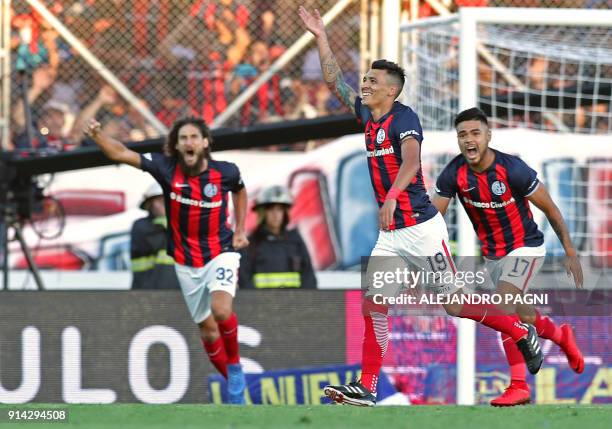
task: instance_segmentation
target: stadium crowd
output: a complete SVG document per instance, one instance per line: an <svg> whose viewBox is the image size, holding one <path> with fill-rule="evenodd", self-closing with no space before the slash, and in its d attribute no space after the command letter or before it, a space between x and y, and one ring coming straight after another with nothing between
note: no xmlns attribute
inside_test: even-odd
<svg viewBox="0 0 612 429"><path fill-rule="evenodd" d="M308 5L314 1L247 0L191 1L167 0L48 0L46 5L153 113L168 128L176 118L188 115L201 116L208 124L274 62L301 35L292 13L279 13L284 10L296 10L299 3ZM101 118L105 133L124 141L157 137L161 134L145 120L136 109L117 94L53 28L23 2L13 5L11 47L13 51L12 128L10 148L66 150L88 142L81 133L84 118L94 116ZM316 49L312 48L295 59L292 65L274 74L224 126L241 126L289 119L310 118L344 111L322 82ZM355 88L359 83L359 6L354 5L334 23L333 39L338 58L348 83ZM516 72L528 78L527 87L537 93L580 86L580 81L571 81L572 71L566 64L556 64L544 58L534 58ZM610 132L610 100L562 113L560 120L572 130L588 129L604 133ZM515 90L488 63L481 61L479 68L481 105L489 115L486 104L493 99L506 100ZM526 126L539 129L551 129L552 125L536 108L527 113L512 111L504 113L507 119L501 126ZM517 6L517 0L460 0L446 3L451 11L462 6ZM23 96L25 86L32 113L32 142L27 138ZM519 6L555 6L555 1L527 1ZM418 15L426 18L436 12L424 1ZM558 75L560 66L568 80L544 78ZM581 7L601 7L597 1L590 0ZM604 70L601 75L607 82L612 76L612 70ZM451 77L457 64L448 64ZM410 2L403 2L402 7L408 11Z"/></svg>
<svg viewBox="0 0 612 429"><path fill-rule="evenodd" d="M165 125L169 127L176 118L188 115L202 117L209 124L240 93L272 64L299 35L296 31L280 34L277 0L255 0L248 2L229 0L214 2L194 0L185 9L185 2L162 0L155 2L137 0L127 1L65 0L46 3L51 10ZM160 136L134 108L124 101L41 16L22 5L13 12L11 46L13 50L13 128L11 147L69 149L83 142L82 127L84 118L96 115L101 118L105 132L121 140L136 140ZM318 59L310 51L298 69L274 74L226 125L239 126L289 119L309 118L337 112L340 106L321 83ZM358 53L350 36L337 39L346 54L341 62L357 83ZM26 137L26 125L21 81L25 78L35 135L31 144ZM344 27L354 24L356 17L344 18ZM297 6L298 1L283 2L283 7Z"/></svg>

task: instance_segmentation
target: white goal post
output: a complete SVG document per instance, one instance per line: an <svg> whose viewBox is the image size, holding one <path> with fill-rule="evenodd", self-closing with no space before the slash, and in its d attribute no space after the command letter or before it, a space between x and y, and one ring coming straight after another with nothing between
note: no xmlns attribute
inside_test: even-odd
<svg viewBox="0 0 612 429"><path fill-rule="evenodd" d="M434 130L447 131L452 129L452 117L460 111L478 105L482 101L483 81L478 69L484 65L496 75L487 88L493 91L492 108L523 109L525 116L535 113L540 121L539 127L532 126L527 119L517 123L505 118L493 121L496 126L533 128L555 132L596 133L612 134L612 118L609 93L596 91L602 85L612 85L612 14L612 10L516 8L461 8L457 14L423 20L401 26L402 64L407 72L408 89L402 99L420 114L425 132ZM551 108L543 101L536 108L528 105L512 105L510 99L495 99L497 93L521 91L525 94L535 93L530 66L540 55L550 64L555 63L558 68L556 72L544 71L546 82L572 82L579 90L583 82L588 81L594 89L589 95L594 101L577 100L574 105ZM469 405L475 403L476 331L474 322L462 318L457 325L457 404ZM470 256L475 254L475 238L471 224L463 209L457 209L457 255ZM540 89L543 99L552 94L557 100L585 96L578 91L564 91L563 87L552 90L546 86ZM569 126L563 119L584 109L596 119L580 125ZM608 106L607 111L597 112L594 107L598 103ZM526 44L520 39L522 29L526 29Z"/></svg>
<svg viewBox="0 0 612 429"><path fill-rule="evenodd" d="M503 24L573 26L612 26L612 10L564 9L502 8L462 8L459 12L460 35L459 42L459 110L463 110L477 105L478 82L477 69L477 51L476 47L478 43L477 28L478 24ZM459 324L457 359L457 404L475 404L475 323L470 320L462 320ZM474 250L472 226L464 210L459 210L459 254L468 255Z"/></svg>

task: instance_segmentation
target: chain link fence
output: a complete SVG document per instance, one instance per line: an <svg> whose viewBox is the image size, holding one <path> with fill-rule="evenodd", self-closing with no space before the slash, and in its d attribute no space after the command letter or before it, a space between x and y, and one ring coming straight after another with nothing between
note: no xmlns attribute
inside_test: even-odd
<svg viewBox="0 0 612 429"><path fill-rule="evenodd" d="M612 8L612 0L440 0L439 3L451 11L455 11L460 7L526 7L549 8L584 8L607 9ZM436 15L435 10L431 5L424 1L421 1L419 7L419 17L423 18ZM410 0L402 0L402 7L409 11L410 8Z"/></svg>
<svg viewBox="0 0 612 429"><path fill-rule="evenodd" d="M47 1L46 5L75 36L139 98L167 127L178 117L189 114L203 117L209 124L239 94L305 32L296 11L300 4L325 12L334 4L333 0L309 1L287 0L222 0L218 1L188 0L83 0L79 1ZM23 3L14 3L13 30L13 87L12 91L14 146L24 147L24 127L22 79L27 78L36 136L42 144L51 145L51 139L60 139L64 147L80 140L83 120L94 116L100 119L106 132L122 140L139 140L160 135L132 106L125 102L73 48ZM225 126L240 126L287 119L307 118L336 113L342 109L322 82L316 46L311 45L279 73L274 75ZM359 52L359 2L355 2L329 26L328 33L347 78L353 86L358 84Z"/></svg>
<svg viewBox="0 0 612 429"><path fill-rule="evenodd" d="M189 114L202 117L209 123L258 77L305 32L296 11L300 3L310 9L317 7L323 14L335 4L334 0L44 0L45 4L63 24L168 127L176 118ZM107 133L121 140L132 141L159 136L160 132L149 124L134 107L121 98L78 53L22 0L12 5L12 93L11 144L16 148L45 147L65 149L81 144L83 122L90 117L98 117ZM307 118L343 112L343 108L322 83L316 46L312 43L281 71L273 76L225 125L233 127L289 119ZM357 89L359 82L360 1L356 0L329 26L328 31L333 49L349 83ZM459 5L573 7L610 7L611 0L516 0L510 1L463 0L447 4L453 10ZM30 101L33 121L33 143L27 139L23 99L26 90ZM422 3L420 15L426 16L428 4ZM410 2L403 1L402 6L408 8Z"/></svg>
<svg viewBox="0 0 612 429"><path fill-rule="evenodd" d="M507 128L530 128L544 131L592 134L612 134L611 90L612 86L612 28L599 26L579 27L560 25L480 25L477 37L480 44L474 48L478 53L477 77L478 87L478 106L484 110L494 127ZM404 54L407 59L417 58L408 67L407 77L411 85L404 100L419 113L423 127L428 130L452 130L454 118L459 108L460 83L459 68L459 27L450 22L445 25L435 25L404 31L404 38L411 41L404 46Z"/></svg>

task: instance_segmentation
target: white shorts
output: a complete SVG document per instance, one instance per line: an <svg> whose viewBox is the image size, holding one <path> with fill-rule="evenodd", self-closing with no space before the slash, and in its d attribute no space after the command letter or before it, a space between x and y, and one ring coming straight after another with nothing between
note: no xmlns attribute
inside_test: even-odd
<svg viewBox="0 0 612 429"><path fill-rule="evenodd" d="M501 281L507 282L515 286L523 292L527 291L531 282L543 265L546 252L545 244L540 246L536 247L523 247L515 249L500 259L493 260L485 258L485 266L495 286Z"/></svg>
<svg viewBox="0 0 612 429"><path fill-rule="evenodd" d="M184 298L192 318L195 323L200 323L211 315L211 293L215 291L224 291L235 297L239 264L241 256L236 252L224 252L219 255L202 267L193 267L177 264L174 265Z"/></svg>
<svg viewBox="0 0 612 429"><path fill-rule="evenodd" d="M391 231L381 230L375 246L371 253L366 280L368 289L367 296L381 292L380 287L371 287L372 271L386 271L407 270L421 273L419 279L419 286L424 286L428 292L439 294L455 293L458 289L453 281L446 282L440 281L441 277L447 280L454 275L456 270L450 251L447 227L443 217L439 212L432 218L420 224ZM393 286L385 282L385 295L397 294L403 289L412 287L403 282L397 283Z"/></svg>

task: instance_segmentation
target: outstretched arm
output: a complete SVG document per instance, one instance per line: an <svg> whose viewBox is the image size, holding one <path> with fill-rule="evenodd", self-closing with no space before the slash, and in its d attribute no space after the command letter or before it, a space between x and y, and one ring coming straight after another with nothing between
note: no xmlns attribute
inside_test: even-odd
<svg viewBox="0 0 612 429"><path fill-rule="evenodd" d="M34 70L32 74L32 83L27 95L28 103L31 105L54 83L55 77L54 73L51 67L47 66L41 66ZM19 133L26 128L26 122L24 105L22 97L19 97L13 109L13 118L14 126Z"/></svg>
<svg viewBox="0 0 612 429"><path fill-rule="evenodd" d="M575 249L572 244L567 226L559 209L553 201L545 187L540 183L535 191L527 197L530 201L544 213L564 248L566 255L566 259L564 263L567 273L572 274L577 288L582 288L583 282L583 275L582 268Z"/></svg>
<svg viewBox="0 0 612 429"><path fill-rule="evenodd" d="M299 9L299 15L306 27L316 38L323 76L326 83L329 88L345 106L349 108L352 113L356 113L354 105L357 94L345 81L341 70L334 55L333 54L329 45L323 21L317 9L314 10L314 14L309 13L302 5Z"/></svg>
<svg viewBox="0 0 612 429"><path fill-rule="evenodd" d="M100 123L94 119L90 119L87 124L84 130L85 135L91 138L101 149L106 156L113 161L130 165L137 168L141 167L140 155L137 153L127 148L123 143L108 136L102 132Z"/></svg>

